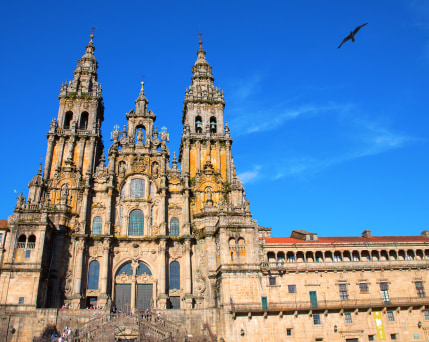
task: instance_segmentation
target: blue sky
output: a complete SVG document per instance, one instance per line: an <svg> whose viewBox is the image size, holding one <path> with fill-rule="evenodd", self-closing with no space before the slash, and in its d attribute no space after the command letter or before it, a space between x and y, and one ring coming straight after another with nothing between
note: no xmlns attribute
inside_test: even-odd
<svg viewBox="0 0 429 342"><path fill-rule="evenodd" d="M272 236L289 236L292 229L306 229L322 236L359 235L365 229L371 229L374 235L417 235L429 226L429 163L428 159L429 95L429 1L373 1L233 1L225 1L95 1L87 2L31 1L1 2L0 7L0 36L2 42L0 96L3 125L1 137L3 166L0 170L0 217L5 219L11 214L16 202L15 190L27 194L27 185L35 173L47 147L46 136L51 118L57 115L59 89L63 81L72 79L77 60L83 55L92 24L96 27L94 40L105 104L105 119L102 128L106 150L110 144L110 132L115 124L124 126L126 112L133 108L143 75L150 109L157 113L157 127L166 126L170 133L170 152L178 151L182 129L181 120L185 88L191 83L191 68L196 58L199 31L203 33L203 45L215 76L215 85L225 90L225 120L229 123L234 141L232 148L237 171L244 183L253 215L260 225L274 228ZM349 41L337 50L343 38L357 26L369 22L357 35L355 44Z"/></svg>

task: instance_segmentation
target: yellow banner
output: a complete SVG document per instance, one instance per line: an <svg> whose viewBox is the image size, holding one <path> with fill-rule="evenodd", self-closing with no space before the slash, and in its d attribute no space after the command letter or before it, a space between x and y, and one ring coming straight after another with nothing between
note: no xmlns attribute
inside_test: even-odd
<svg viewBox="0 0 429 342"><path fill-rule="evenodd" d="M373 314L375 322L377 333L378 339L381 340L385 340L386 338L383 324L382 319L382 315L380 311L374 311Z"/></svg>

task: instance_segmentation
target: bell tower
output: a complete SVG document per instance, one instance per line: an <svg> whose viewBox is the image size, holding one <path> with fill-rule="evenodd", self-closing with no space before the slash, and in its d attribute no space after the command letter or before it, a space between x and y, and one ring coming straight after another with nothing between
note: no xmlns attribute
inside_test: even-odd
<svg viewBox="0 0 429 342"><path fill-rule="evenodd" d="M214 85L214 78L212 73L212 69L205 57L205 52L202 47L202 41L199 40L200 47L197 53L197 59L192 69L192 83L186 91L184 105L182 122L184 126L181 142L179 160L181 163L182 175L188 174L191 180L196 176L198 172L202 171L205 165L211 164L215 173L221 176L222 182L231 183L231 139L228 125L224 122L223 113L225 105L223 91Z"/></svg>
<svg viewBox="0 0 429 342"><path fill-rule="evenodd" d="M74 74L73 80L65 83L60 87L59 102L59 109L57 117L52 120L48 134L48 147L44 172L44 180L50 179L64 166L74 166L81 174L83 178L94 171L95 161L98 160L103 149L100 127L103 120L104 110L101 87L97 79L97 72L98 64L94 56L93 33L89 43L86 47L86 52L78 62Z"/></svg>

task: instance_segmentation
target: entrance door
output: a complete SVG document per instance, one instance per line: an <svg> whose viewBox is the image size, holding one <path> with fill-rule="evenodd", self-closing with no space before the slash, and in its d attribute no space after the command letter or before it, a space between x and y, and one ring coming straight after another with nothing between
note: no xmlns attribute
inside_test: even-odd
<svg viewBox="0 0 429 342"><path fill-rule="evenodd" d="M137 306L137 312L140 312L141 310L146 311L144 310L150 309L153 292L153 284L138 284L137 287L137 303L136 308Z"/></svg>
<svg viewBox="0 0 429 342"><path fill-rule="evenodd" d="M310 294L310 298L311 306L312 308L316 308L318 307L317 296L317 292L315 291L310 291L309 294Z"/></svg>
<svg viewBox="0 0 429 342"><path fill-rule="evenodd" d="M131 284L116 284L115 287L115 302L117 309L121 310L121 312L130 312L131 306Z"/></svg>

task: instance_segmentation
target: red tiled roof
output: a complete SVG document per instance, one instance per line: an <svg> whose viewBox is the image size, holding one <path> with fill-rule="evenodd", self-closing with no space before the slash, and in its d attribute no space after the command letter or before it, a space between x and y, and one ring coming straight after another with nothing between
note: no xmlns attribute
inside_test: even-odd
<svg viewBox="0 0 429 342"><path fill-rule="evenodd" d="M298 239L287 237L269 237L265 238L265 244L297 244L308 243L312 244L323 243L371 243L396 242L429 242L429 238L420 236L375 236L370 238L366 238L353 236L347 237L319 237L317 241L306 241Z"/></svg>
<svg viewBox="0 0 429 342"><path fill-rule="evenodd" d="M6 228L8 224L8 221L6 220L0 220L0 228Z"/></svg>

